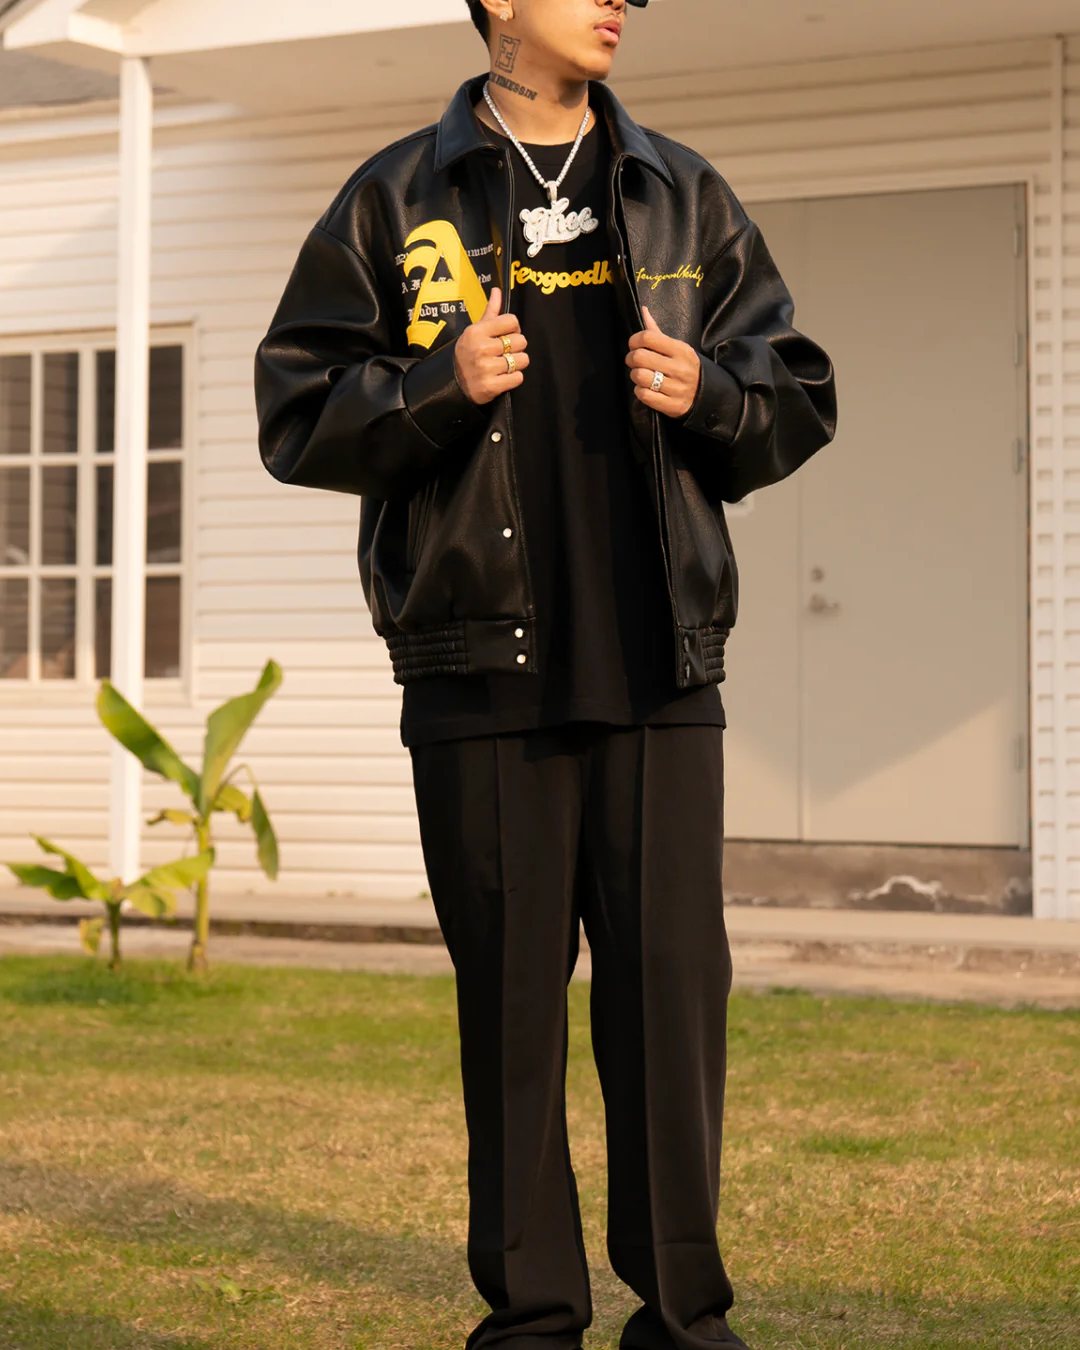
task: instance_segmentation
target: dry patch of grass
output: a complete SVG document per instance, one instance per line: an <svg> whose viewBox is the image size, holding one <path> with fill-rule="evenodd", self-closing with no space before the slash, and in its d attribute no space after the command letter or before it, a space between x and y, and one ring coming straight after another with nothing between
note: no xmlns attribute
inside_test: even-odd
<svg viewBox="0 0 1080 1350"><path fill-rule="evenodd" d="M459 1094L452 981L295 971L218 970L200 984L162 966L135 964L119 980L86 962L6 958L0 962L0 1344L15 1350L454 1350L482 1312L465 1267L465 1138ZM740 1300L733 1321L759 1350L1077 1350L1080 1332L1080 1018L1069 1015L904 1005L779 994L734 999L721 1238ZM586 989L572 988L571 1129L598 1312L588 1346L611 1349L634 1302L605 1264L602 1105L588 1053Z"/></svg>

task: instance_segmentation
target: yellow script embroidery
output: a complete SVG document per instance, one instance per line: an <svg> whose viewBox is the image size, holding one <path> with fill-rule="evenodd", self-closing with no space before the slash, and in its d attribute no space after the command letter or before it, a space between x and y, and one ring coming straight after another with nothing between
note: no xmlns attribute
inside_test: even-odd
<svg viewBox="0 0 1080 1350"><path fill-rule="evenodd" d="M597 261L588 271L562 272L543 272L514 261L511 268L511 286L529 283L539 286L545 295L551 295L558 288L614 284L614 276L609 261Z"/></svg>
<svg viewBox="0 0 1080 1350"><path fill-rule="evenodd" d="M643 268L639 268L636 277L638 282L651 282L651 289L655 291L662 282L673 280L687 280L694 281L699 289L704 279L704 274L700 264L693 272L688 265L684 265L675 272L662 274L650 274Z"/></svg>
<svg viewBox="0 0 1080 1350"><path fill-rule="evenodd" d="M487 306L487 298L474 267L454 226L448 221L433 221L418 227L406 238L405 276L421 266L425 274L417 292L410 325L407 330L407 343L430 349L446 325L446 321L422 316L440 312L430 307L451 306L458 310L463 303L471 321L475 323L483 316ZM441 263L449 275L434 280Z"/></svg>

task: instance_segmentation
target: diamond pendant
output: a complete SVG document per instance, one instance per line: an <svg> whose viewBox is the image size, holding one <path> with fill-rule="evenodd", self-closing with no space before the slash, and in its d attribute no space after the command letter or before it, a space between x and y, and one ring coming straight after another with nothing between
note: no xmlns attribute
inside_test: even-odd
<svg viewBox="0 0 1080 1350"><path fill-rule="evenodd" d="M567 213L569 198L556 199L554 184L548 183L551 206L521 211L520 218L524 227L524 234L530 245L527 253L530 258L536 257L547 244L568 243L599 228L600 222L593 216L592 209L587 207L578 212Z"/></svg>

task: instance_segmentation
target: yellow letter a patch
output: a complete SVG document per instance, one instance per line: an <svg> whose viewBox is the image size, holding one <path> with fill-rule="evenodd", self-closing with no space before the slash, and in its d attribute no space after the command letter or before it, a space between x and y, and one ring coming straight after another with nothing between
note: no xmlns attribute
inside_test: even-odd
<svg viewBox="0 0 1080 1350"><path fill-rule="evenodd" d="M471 321L475 322L482 317L487 305L487 298L472 263L454 226L448 221L433 221L414 229L405 242L407 252L404 265L406 276L419 267L424 267L424 278L417 293L411 321L407 331L407 343L430 349L446 325L446 321L423 316L426 307L463 303ZM448 275L435 279L441 264Z"/></svg>

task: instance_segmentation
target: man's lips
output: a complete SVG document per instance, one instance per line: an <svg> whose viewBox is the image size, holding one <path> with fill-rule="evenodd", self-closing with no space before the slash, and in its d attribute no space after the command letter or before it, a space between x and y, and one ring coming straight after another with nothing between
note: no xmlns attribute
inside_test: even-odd
<svg viewBox="0 0 1080 1350"><path fill-rule="evenodd" d="M622 25L617 21L613 20L601 25L598 25L596 31L606 40L612 43L612 45L618 45L621 38Z"/></svg>

